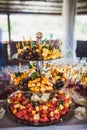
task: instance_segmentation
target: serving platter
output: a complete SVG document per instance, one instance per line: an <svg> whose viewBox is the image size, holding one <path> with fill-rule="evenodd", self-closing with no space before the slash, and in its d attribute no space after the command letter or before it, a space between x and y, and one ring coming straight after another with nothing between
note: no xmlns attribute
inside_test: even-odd
<svg viewBox="0 0 87 130"><path fill-rule="evenodd" d="M39 60L35 59L37 60L33 59L35 60L31 59L30 60L26 59L23 59L18 57L18 53L15 53L12 57L12 59L15 59L21 61L35 61L39 62L50 61L51 62L57 60L63 60L64 58L65 57L60 57L55 59L51 59L47 60L43 59L37 59Z"/></svg>
<svg viewBox="0 0 87 130"><path fill-rule="evenodd" d="M28 126L46 126L60 123L68 120L74 115L75 104L72 100L72 104L71 102L69 109L71 110L68 112L63 116L63 115L57 120L50 121L44 122L31 122L27 120L18 118L15 114L14 115L10 109L8 101L8 99L6 101L5 107L6 109L6 113L7 117L8 117L12 120L20 124L22 124ZM14 93L13 93L7 98L12 97ZM33 92L27 92L26 93L30 94ZM16 93L19 92L18 90L17 92L14 92ZM54 93L55 93L55 91L51 92Z"/></svg>

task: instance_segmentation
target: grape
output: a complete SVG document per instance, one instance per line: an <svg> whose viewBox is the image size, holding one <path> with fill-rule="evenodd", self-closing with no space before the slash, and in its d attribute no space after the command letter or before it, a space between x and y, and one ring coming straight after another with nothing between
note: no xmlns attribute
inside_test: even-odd
<svg viewBox="0 0 87 130"><path fill-rule="evenodd" d="M58 89L64 86L64 82L62 80L58 80L55 85L54 88L57 89Z"/></svg>

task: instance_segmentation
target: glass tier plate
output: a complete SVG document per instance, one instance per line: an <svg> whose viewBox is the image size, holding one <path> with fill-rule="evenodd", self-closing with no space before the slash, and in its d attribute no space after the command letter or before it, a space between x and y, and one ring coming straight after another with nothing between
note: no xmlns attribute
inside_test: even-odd
<svg viewBox="0 0 87 130"><path fill-rule="evenodd" d="M52 61L56 61L56 63L58 59L58 61L61 60L63 61L64 59L64 57L62 57L55 59L43 60L37 60L33 59L35 60L31 59L32 60L18 58L18 56L16 52L12 57L12 59L16 59L20 61L36 61L41 62L39 61L43 62L41 61L47 61L51 62Z"/></svg>

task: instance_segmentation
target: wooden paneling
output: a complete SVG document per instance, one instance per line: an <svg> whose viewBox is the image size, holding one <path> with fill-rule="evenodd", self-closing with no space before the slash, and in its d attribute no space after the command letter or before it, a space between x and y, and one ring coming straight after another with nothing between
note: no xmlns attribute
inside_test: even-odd
<svg viewBox="0 0 87 130"><path fill-rule="evenodd" d="M59 15L57 14L61 15L62 13L63 4L63 0L0 0L0 13L22 13L37 14L52 14ZM87 14L87 0L77 0L77 8L76 6L77 10L77 14Z"/></svg>

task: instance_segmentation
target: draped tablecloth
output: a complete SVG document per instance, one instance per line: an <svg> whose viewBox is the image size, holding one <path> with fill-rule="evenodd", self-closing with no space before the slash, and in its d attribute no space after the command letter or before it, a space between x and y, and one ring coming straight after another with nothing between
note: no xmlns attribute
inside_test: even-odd
<svg viewBox="0 0 87 130"><path fill-rule="evenodd" d="M0 120L0 130L11 130L9 129L14 130L35 130L33 129L40 130L38 129L42 130L46 129L44 130L52 130L50 129L59 130L57 129L66 130L74 130L72 129L77 130L87 130L87 118L83 120L79 120L74 117L72 117L68 120L64 121L64 122L53 125L48 126L36 127L29 126L25 126L21 124L19 124L12 120L7 117L5 113L4 117Z"/></svg>

